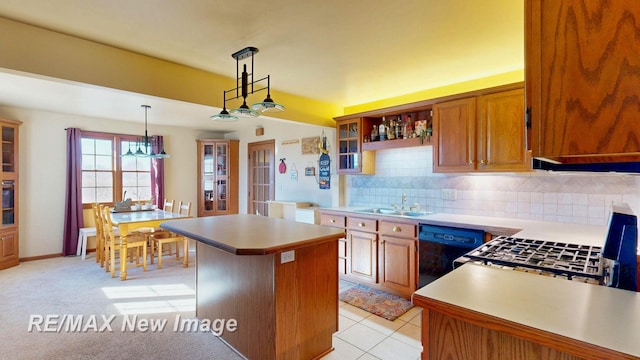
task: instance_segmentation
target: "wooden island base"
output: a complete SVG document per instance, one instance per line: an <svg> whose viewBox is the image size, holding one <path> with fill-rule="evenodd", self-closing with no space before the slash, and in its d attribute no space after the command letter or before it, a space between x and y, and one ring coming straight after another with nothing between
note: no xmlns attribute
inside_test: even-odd
<svg viewBox="0 0 640 360"><path fill-rule="evenodd" d="M337 249L337 240L295 249L295 262L280 264L280 253L273 254L237 256L201 243L197 243L197 318L202 319L236 319L238 323L236 332L224 332L221 338L248 359L308 359L319 358L332 350L332 334L338 330L338 308Z"/></svg>

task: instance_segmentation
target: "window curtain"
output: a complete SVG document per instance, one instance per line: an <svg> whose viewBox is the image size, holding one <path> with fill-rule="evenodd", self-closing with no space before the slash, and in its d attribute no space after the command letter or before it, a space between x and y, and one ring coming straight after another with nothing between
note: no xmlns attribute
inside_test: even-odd
<svg viewBox="0 0 640 360"><path fill-rule="evenodd" d="M158 208L162 208L164 204L164 159L153 158L151 164L151 193L154 198L154 203ZM163 136L154 136L155 140L151 142L153 148L153 152L157 154L161 152L164 148L163 141Z"/></svg>
<svg viewBox="0 0 640 360"><path fill-rule="evenodd" d="M65 256L76 254L79 229L84 227L82 201L82 197L81 140L81 130L77 128L67 128L67 148L66 171L66 182L65 211L62 254Z"/></svg>

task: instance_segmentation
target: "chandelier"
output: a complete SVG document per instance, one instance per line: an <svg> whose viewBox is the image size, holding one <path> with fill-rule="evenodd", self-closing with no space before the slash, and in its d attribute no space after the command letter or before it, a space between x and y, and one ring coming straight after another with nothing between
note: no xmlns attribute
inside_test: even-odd
<svg viewBox="0 0 640 360"><path fill-rule="evenodd" d="M147 111L152 106L146 105L141 105L145 110L145 127L144 136L140 137L136 139L136 144L137 150L134 152L132 152L130 147L126 154L120 155L123 157L144 157L160 159L167 158L171 157L164 150L163 144L161 147L160 152L156 154L154 151L154 145L157 144L158 138L155 136L148 136L147 127Z"/></svg>
<svg viewBox="0 0 640 360"><path fill-rule="evenodd" d="M251 117L258 117L260 112L280 112L285 110L284 106L273 101L270 95L270 74L255 81L253 75L254 62L253 57L259 50L254 47L247 47L232 54L232 56L236 61L236 88L223 91L223 110L218 114L211 116L212 120L223 121L234 121L238 120L238 116ZM250 109L246 102L247 96L253 93L267 89L266 97L262 102L254 103ZM240 98L242 96L243 102L240 107L227 111L226 104L227 100L232 100ZM240 61L251 57L251 71L247 73L247 64L243 64L243 70L241 74L239 72L239 65ZM266 86L263 85L266 79Z"/></svg>

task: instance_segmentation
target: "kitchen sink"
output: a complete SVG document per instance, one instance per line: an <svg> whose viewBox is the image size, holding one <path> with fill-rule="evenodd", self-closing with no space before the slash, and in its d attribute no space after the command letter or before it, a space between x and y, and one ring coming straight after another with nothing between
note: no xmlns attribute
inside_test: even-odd
<svg viewBox="0 0 640 360"><path fill-rule="evenodd" d="M430 212L414 211L402 211L390 208L370 208L366 209L362 209L354 210L356 212L387 215L403 216L416 217L431 214Z"/></svg>

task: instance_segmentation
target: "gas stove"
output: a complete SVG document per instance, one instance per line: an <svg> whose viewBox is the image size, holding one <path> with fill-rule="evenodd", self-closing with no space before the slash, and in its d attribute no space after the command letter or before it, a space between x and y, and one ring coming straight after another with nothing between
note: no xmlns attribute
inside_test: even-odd
<svg viewBox="0 0 640 360"><path fill-rule="evenodd" d="M602 284L604 279L603 264L601 253L602 247L518 238L514 237L500 236L467 253L455 261L456 266L469 262L543 275L596 284Z"/></svg>

